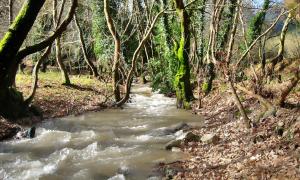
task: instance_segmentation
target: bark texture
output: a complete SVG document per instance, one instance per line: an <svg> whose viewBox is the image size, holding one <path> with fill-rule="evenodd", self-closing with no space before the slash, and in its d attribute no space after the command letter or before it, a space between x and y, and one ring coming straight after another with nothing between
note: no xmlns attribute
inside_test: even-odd
<svg viewBox="0 0 300 180"><path fill-rule="evenodd" d="M109 2L108 0L104 0L104 9L105 15L107 22L108 27L114 39L115 47L114 54L114 58L112 70L112 78L113 90L116 102L120 101L121 100L120 91L119 84L118 86L119 80L119 72L118 70L120 57L121 51L121 42L120 37L114 25L112 18L110 14L109 7Z"/></svg>
<svg viewBox="0 0 300 180"><path fill-rule="evenodd" d="M193 98L193 95L190 82L190 75L189 58L188 54L190 50L190 41L189 20L189 16L186 10L185 11L185 6L183 2L183 0L174 0L174 1L178 15L180 20L181 34L181 38L179 48L177 52L177 58L179 62L179 68L176 75L174 84L176 89L177 103L177 107L180 108L190 108L190 102Z"/></svg>
<svg viewBox="0 0 300 180"><path fill-rule="evenodd" d="M10 27L8 31L0 42L0 116L11 119L22 116L26 115L28 111L24 101L23 95L12 87L14 79L15 70L18 66L16 59L16 55L22 45L35 21L38 14L45 2L45 0L41 0L37 1L33 0L26 0L23 5L18 15Z"/></svg>

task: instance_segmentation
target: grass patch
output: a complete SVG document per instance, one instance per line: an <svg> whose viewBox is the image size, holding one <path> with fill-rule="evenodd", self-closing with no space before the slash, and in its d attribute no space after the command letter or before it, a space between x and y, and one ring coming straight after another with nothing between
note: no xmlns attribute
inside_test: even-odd
<svg viewBox="0 0 300 180"><path fill-rule="evenodd" d="M71 86L66 86L62 85L62 78L60 72L48 72L44 73L40 73L39 76L38 88L34 99L33 104L41 109L44 114L45 118L52 117L57 117L80 113L91 110L97 109L102 102L106 99L106 95L111 91L110 86L103 83L96 79L95 79L88 75L84 75L78 76L79 75L70 76L70 79L73 85ZM16 78L17 89L22 92L25 98L30 94L32 81L31 75L19 73Z"/></svg>

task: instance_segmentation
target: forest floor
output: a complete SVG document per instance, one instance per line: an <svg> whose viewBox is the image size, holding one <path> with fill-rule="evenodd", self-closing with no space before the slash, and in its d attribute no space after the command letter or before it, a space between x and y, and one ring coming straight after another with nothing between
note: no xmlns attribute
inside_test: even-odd
<svg viewBox="0 0 300 180"><path fill-rule="evenodd" d="M95 79L91 76L87 75L70 75L71 86L62 85L61 74L58 72L48 72L46 73L39 73L39 82L38 87L33 103L34 106L39 107L43 114L43 118L52 118L65 116L70 115L75 115L80 114L87 111L94 111L102 109L104 104L108 97L107 95L109 91L109 86ZM19 73L16 80L17 89L23 92L24 97L28 96L31 90L31 86L32 80L30 75L23 74Z"/></svg>
<svg viewBox="0 0 300 180"><path fill-rule="evenodd" d="M165 179L281 179L300 179L300 108L299 104L300 94L299 86L288 98L288 103L296 105L298 107L290 108L279 108L275 117L267 117L261 120L255 128L247 129L242 122L239 112L234 103L232 96L224 84L225 88L220 87L202 101L203 107L199 110L195 108L194 112L204 117L204 126L199 129L192 130L192 132L200 137L209 134L215 136L213 143L194 142L182 143L181 150L190 156L186 161L175 162L168 164L161 164L159 171L164 174ZM255 119L255 117L262 108L256 100L239 92L245 108L251 119Z"/></svg>
<svg viewBox="0 0 300 180"><path fill-rule="evenodd" d="M58 72L49 72L45 73L40 73L39 75L38 88L35 97L33 101L33 105L41 111L43 115L42 119L40 118L30 118L30 121L23 122L26 120L18 120L17 122L22 125L28 125L33 124L44 119L61 117L71 115L77 115L89 111L98 111L105 108L105 103L111 96L107 94L109 94L111 87L95 79L91 76L85 75L77 76L79 75L70 76L70 78L72 85L68 86L62 85L61 74ZM32 82L31 75L27 74L19 73L16 78L16 85L18 90L22 92L25 98L30 94L31 90ZM3 119L0 119L0 140L5 138L5 134L9 135L8 131L12 133L16 130L17 126L8 122Z"/></svg>

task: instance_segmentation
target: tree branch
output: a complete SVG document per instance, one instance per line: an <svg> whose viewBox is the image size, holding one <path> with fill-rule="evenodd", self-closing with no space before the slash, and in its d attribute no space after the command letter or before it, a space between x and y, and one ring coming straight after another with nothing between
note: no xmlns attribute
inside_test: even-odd
<svg viewBox="0 0 300 180"><path fill-rule="evenodd" d="M16 56L17 63L21 63L23 59L27 56L31 54L33 54L39 51L41 51L51 45L55 40L58 37L64 32L69 24L72 20L78 3L78 0L72 0L72 4L69 12L67 18L66 18L52 35L43 41L39 43L24 48L19 51Z"/></svg>

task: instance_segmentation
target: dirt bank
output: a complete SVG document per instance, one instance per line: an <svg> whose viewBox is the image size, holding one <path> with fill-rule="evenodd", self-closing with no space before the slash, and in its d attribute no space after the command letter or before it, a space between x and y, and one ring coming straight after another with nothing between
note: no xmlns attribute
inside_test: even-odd
<svg viewBox="0 0 300 180"><path fill-rule="evenodd" d="M239 112L234 103L231 95L226 89L223 93L220 88L204 99L203 103L204 107L200 110L194 110L195 113L205 117L205 125L201 128L192 131L201 137L207 134L211 134L219 138L215 143L192 142L188 144L182 144L181 150L188 154L190 158L186 161L182 162L176 162L169 164L161 164L159 168L164 175L166 179L300 179L300 108L295 106L299 104L300 91L295 92L289 97L288 102L295 105L293 108L279 108L277 112L276 117L272 116L262 119L258 125L250 130L246 128L241 120ZM250 97L243 95L241 97L247 112L252 120L261 109L258 101Z"/></svg>

